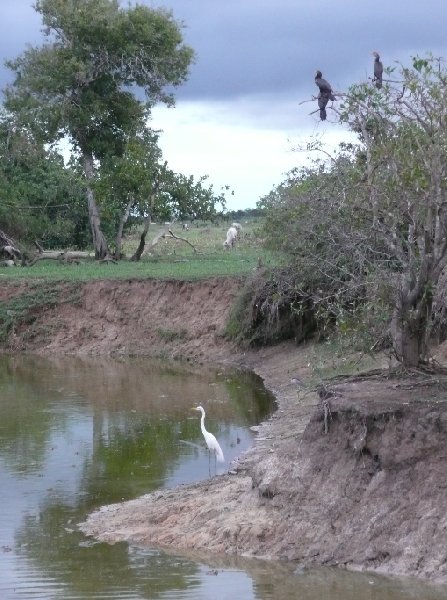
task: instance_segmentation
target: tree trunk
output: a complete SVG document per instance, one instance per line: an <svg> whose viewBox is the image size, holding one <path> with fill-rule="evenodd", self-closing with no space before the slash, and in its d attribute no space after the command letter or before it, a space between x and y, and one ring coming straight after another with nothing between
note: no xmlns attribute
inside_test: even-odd
<svg viewBox="0 0 447 600"><path fill-rule="evenodd" d="M136 251L130 260L133 261L139 261L144 251L146 238L151 222L151 216L149 213L144 219L144 228L142 233L140 237L140 242L138 247Z"/></svg>
<svg viewBox="0 0 447 600"><path fill-rule="evenodd" d="M132 205L134 201L132 197L128 202L125 211L121 217L116 237L116 244L114 256L115 260L120 260L121 256L121 249L123 232L124 226L128 219Z"/></svg>
<svg viewBox="0 0 447 600"><path fill-rule="evenodd" d="M408 306L404 298L400 295L396 303L393 315L391 327L393 342L393 346L396 357L405 367L417 367L418 365L427 361L427 345L428 317L431 313L431 300L425 293L414 306Z"/></svg>
<svg viewBox="0 0 447 600"><path fill-rule="evenodd" d="M94 196L92 185L91 185L94 179L94 169L93 158L91 154L84 154L83 156L85 177L87 182L87 194L89 219L91 228L93 245L95 252L95 259L101 259L106 258L109 254L108 245L104 235L101 230L100 217L98 208Z"/></svg>

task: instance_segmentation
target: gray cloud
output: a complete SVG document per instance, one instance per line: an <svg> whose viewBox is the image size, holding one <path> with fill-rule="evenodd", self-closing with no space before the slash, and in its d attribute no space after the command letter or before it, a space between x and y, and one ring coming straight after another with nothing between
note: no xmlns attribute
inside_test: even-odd
<svg viewBox="0 0 447 600"><path fill-rule="evenodd" d="M230 98L249 94L287 92L307 96L314 91L313 77L316 69L320 68L336 88L344 88L354 81L367 77L372 71L371 50L379 50L386 64L396 60L407 60L410 55L430 51L447 56L447 40L444 23L447 12L445 0L429 0L423 3L413 3L396 0L391 2L363 0L323 1L305 0L279 0L275 2L260 0L228 0L224 3L217 3L206 0L165 0L162 4L173 9L174 14L186 22L185 38L197 51L197 62L192 68L190 80L179 93L180 97L201 98Z"/></svg>
<svg viewBox="0 0 447 600"><path fill-rule="evenodd" d="M41 33L41 20L39 16L32 7L30 0L17 0L11 2L3 1L0 6L0 85L2 89L6 83L10 81L12 76L8 70L3 66L5 60L14 58L22 53L29 44L34 45L40 44L42 38Z"/></svg>
<svg viewBox="0 0 447 600"><path fill-rule="evenodd" d="M330 1L298 0L226 0L222 2L206 0L139 0L142 4L165 7L172 10L175 18L185 24L184 34L186 41L196 50L197 60L191 69L190 80L175 93L179 99L230 99L250 95L288 93L299 98L308 97L315 92L313 79L316 68L321 69L335 89L343 89L353 82L369 76L372 66L371 51L378 49L386 65L397 59L405 61L413 54L430 51L447 57L447 37L445 33L445 19L447 15L447 5L444 0L427 0L423 3L400 0L385 1L357 0ZM39 45L42 41L40 17L33 9L31 0L15 0L15 2L3 2L0 11L0 54L3 60L20 54L28 44ZM0 72L0 88L12 77L3 68Z"/></svg>

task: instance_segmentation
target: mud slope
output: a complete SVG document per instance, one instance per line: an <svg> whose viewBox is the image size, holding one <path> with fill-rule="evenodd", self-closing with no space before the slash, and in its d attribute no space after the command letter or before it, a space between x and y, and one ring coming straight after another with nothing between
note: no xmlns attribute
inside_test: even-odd
<svg viewBox="0 0 447 600"><path fill-rule="evenodd" d="M18 327L8 341L9 349L45 353L68 353L115 354L158 356L191 360L218 360L226 350L227 346L222 337L229 310L241 283L239 279L213 278L199 283L189 282L154 280L131 280L127 281L111 280L79 283L75 294L72 288L60 292L60 300L64 301L64 294L75 299L52 307L34 311L31 325ZM0 292L0 301L28 292L24 284L3 286Z"/></svg>
<svg viewBox="0 0 447 600"><path fill-rule="evenodd" d="M309 368L318 355L318 347L285 344L239 354L221 335L241 280L215 279L199 282L149 281L103 281L80 284L75 295L69 286L59 292L65 303L34 308L27 323L15 327L3 349L53 354L68 353L121 354L174 357L200 362L225 362L254 369L277 398L279 408L270 420L260 426L255 446L232 466L234 473L197 485L156 493L94 513L82 527L87 534L112 542L122 540L183 550L250 555L290 560L305 564L327 564L416 576L447 584L447 447L447 378L445 374L415 374L397 379L381 374L335 384L323 402L316 393ZM0 286L0 302L9 307L13 298L30 291L28 284ZM447 350L441 347L437 359L446 364Z"/></svg>
<svg viewBox="0 0 447 600"><path fill-rule="evenodd" d="M326 434L324 411L321 405L316 409L302 435L287 409L262 427L257 445L240 463L237 474L215 479L208 483L155 493L125 504L106 507L91 516L82 528L88 534L105 541L125 540L141 544L207 552L232 553L295 561L301 564L338 565L349 568L416 576L447 584L447 554L445 542L447 532L446 465L447 404L443 401L420 399L434 392L430 386L417 387L417 394L405 382L379 379L347 384L336 389L336 396L329 399ZM406 389L407 403L402 405L402 389Z"/></svg>

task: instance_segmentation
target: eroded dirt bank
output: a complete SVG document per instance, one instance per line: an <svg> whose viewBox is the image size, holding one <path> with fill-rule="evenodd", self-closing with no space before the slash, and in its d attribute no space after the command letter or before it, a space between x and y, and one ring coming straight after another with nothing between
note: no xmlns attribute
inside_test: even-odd
<svg viewBox="0 0 447 600"><path fill-rule="evenodd" d="M63 285L58 293L59 304L34 308L27 322L14 327L6 345L6 349L44 353L64 353L142 355L198 361L216 361L229 355L227 343L223 340L222 335L230 307L241 283L239 279L214 278L198 283L156 280L107 280ZM34 286L23 283L0 284L0 302L7 302L23 294L36 295ZM52 291L50 285L47 290L48 297Z"/></svg>
<svg viewBox="0 0 447 600"><path fill-rule="evenodd" d="M234 553L267 558L293 560L305 565L340 565L348 568L373 570L381 573L417 576L447 584L447 502L446 495L447 479L445 439L447 428L447 406L444 401L422 400L433 391L425 384L411 388L401 380L388 380L388 395L382 381L369 379L336 386L337 397L330 398L330 410L325 434L324 413L317 406L303 434L295 423L293 406L285 408L260 429L260 439L253 450L241 461L236 474L214 479L204 484L154 493L127 503L107 507L92 515L81 528L88 534L105 541L125 540L144 545L156 545L187 550ZM402 393L404 389L408 404L402 405Z"/></svg>
<svg viewBox="0 0 447 600"><path fill-rule="evenodd" d="M197 485L153 493L130 502L106 507L90 516L81 528L88 534L110 542L122 540L180 550L240 554L297 561L304 564L329 564L416 576L447 584L447 507L446 492L447 378L443 376L414 375L410 378L388 378L378 375L332 384L325 404L315 392L309 369L309 349L288 344L240 354L221 336L223 327L240 282L218 279L200 283L148 282L102 282L85 284L75 305L67 304L36 312L32 327L16 327L9 341L10 348L51 353L127 353L186 358L196 361L225 361L254 369L278 398L279 409L271 419L260 426L255 446L232 466L234 473ZM21 292L17 286L13 291L0 290L0 301Z"/></svg>

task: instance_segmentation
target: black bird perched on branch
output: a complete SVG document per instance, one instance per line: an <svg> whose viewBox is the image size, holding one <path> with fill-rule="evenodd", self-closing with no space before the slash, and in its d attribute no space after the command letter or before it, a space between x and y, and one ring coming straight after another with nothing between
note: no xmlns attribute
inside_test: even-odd
<svg viewBox="0 0 447 600"><path fill-rule="evenodd" d="M326 106L329 100L335 100L336 98L333 94L331 86L328 81L322 78L322 74L321 71L316 71L315 82L318 87L320 91L317 98L318 102L318 106L320 110L320 118L322 121L326 120Z"/></svg>
<svg viewBox="0 0 447 600"><path fill-rule="evenodd" d="M379 89L383 88L382 87L383 65L380 59L380 56L378 52L373 52L373 56L375 57L374 62L374 78L375 86Z"/></svg>

